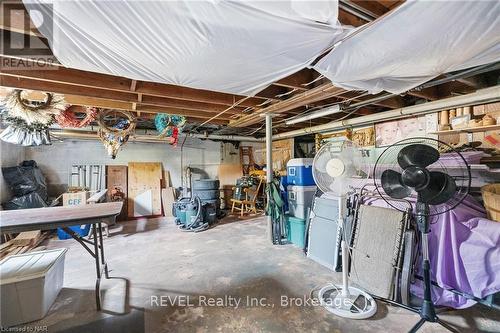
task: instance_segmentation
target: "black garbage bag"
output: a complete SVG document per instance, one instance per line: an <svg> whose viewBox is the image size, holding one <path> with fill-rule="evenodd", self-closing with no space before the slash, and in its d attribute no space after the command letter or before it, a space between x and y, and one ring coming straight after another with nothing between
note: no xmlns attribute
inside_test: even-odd
<svg viewBox="0 0 500 333"><path fill-rule="evenodd" d="M19 166L13 167L2 167L2 174L14 197L21 197L35 191L44 202L48 200L46 180L41 171L34 160L20 162Z"/></svg>
<svg viewBox="0 0 500 333"><path fill-rule="evenodd" d="M31 192L31 193L21 196L13 198L7 202L3 203L2 206L5 210L25 209L32 208L38 208L47 207L48 205L44 199L40 196L38 192Z"/></svg>

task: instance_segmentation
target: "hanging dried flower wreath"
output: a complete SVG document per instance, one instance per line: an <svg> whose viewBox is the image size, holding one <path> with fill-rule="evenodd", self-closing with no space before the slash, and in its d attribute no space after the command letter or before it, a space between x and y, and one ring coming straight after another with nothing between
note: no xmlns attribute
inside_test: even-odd
<svg viewBox="0 0 500 333"><path fill-rule="evenodd" d="M76 110L75 110L78 106L71 105L59 114L55 116L55 120L61 127L65 128L69 127L76 128L81 128L86 126L96 119L99 111L99 109L95 107L80 107L85 113L85 117L82 119L78 119L76 116Z"/></svg>
<svg viewBox="0 0 500 333"><path fill-rule="evenodd" d="M130 112L122 110L102 110L97 117L97 122L100 127L98 131L99 138L103 143L109 155L112 159L116 158L119 148L128 141L129 137L133 134L136 126L136 119Z"/></svg>
<svg viewBox="0 0 500 333"><path fill-rule="evenodd" d="M171 115L163 113L160 113L155 116L155 126L158 132L160 137L168 137L171 145L177 146L178 141L178 136L186 122L186 117L178 115Z"/></svg>
<svg viewBox="0 0 500 333"><path fill-rule="evenodd" d="M43 93L45 96L43 100L28 99L28 95L33 93L28 90L21 90L15 89L5 98L4 103L7 109L8 116L12 118L19 118L24 120L28 125L35 123L50 125L54 122L54 116L65 110L66 106L63 95L50 93Z"/></svg>
<svg viewBox="0 0 500 333"><path fill-rule="evenodd" d="M5 123L9 125L0 135L0 139L6 142L28 146L47 144L51 144L50 137L48 129L50 125L54 123L54 116L59 114L66 106L62 95L49 93L41 93L45 96L42 100L38 99L29 99L28 96L33 92L26 90L14 90L6 96L2 102L5 107L2 113L2 118Z"/></svg>

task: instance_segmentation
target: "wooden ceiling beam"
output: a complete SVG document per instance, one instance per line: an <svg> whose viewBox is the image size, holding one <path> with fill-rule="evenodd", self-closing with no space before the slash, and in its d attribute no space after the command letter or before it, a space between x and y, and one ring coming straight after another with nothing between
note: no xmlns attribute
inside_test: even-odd
<svg viewBox="0 0 500 333"><path fill-rule="evenodd" d="M349 25L354 27L358 27L367 23L369 23L368 22L364 20L357 17L356 16L341 9L339 9L338 20L344 25Z"/></svg>
<svg viewBox="0 0 500 333"><path fill-rule="evenodd" d="M274 85L303 91L310 89L304 85L314 80L314 75L315 71L306 68L299 71L272 84Z"/></svg>
<svg viewBox="0 0 500 333"><path fill-rule="evenodd" d="M277 95L286 94L284 93L290 92L293 90L290 88L273 84L266 87L266 88L259 92L259 96L269 98L267 99L274 100L274 101L279 100L279 96L278 98Z"/></svg>
<svg viewBox="0 0 500 333"><path fill-rule="evenodd" d="M64 95L65 100L68 104L75 105L94 107L110 109L133 110L133 103L110 100L83 96L74 95L68 94Z"/></svg>
<svg viewBox="0 0 500 333"><path fill-rule="evenodd" d="M439 88L439 86L433 86L435 87L424 88L426 89L414 90L416 89L406 92L407 95L416 97L424 99L428 101L432 101L440 99L442 97Z"/></svg>
<svg viewBox="0 0 500 333"><path fill-rule="evenodd" d="M261 114L270 113L282 113L309 104L333 97L346 92L344 89L336 87L331 83L327 83L322 85L301 93L295 95L286 100L281 101L248 115L244 116L237 120L231 122L230 125L236 127L243 127L257 123L262 119L259 119Z"/></svg>
<svg viewBox="0 0 500 333"><path fill-rule="evenodd" d="M372 105L382 106L389 109L393 109L400 108L406 105L404 99L400 96L394 96L384 100L373 102ZM343 99L352 99L353 102L360 102L371 99L376 98L382 94L363 96L365 97L357 97L357 93L353 92L348 92L344 94L338 98ZM338 103L342 103L341 99Z"/></svg>
<svg viewBox="0 0 500 333"><path fill-rule="evenodd" d="M215 114L201 111L195 111L175 108L144 105L138 105L135 111L139 112L152 113L165 113L172 114L181 115L189 117L194 117L198 118L207 119L211 118ZM223 120L228 120L232 119L230 115L223 115L217 118Z"/></svg>
<svg viewBox="0 0 500 333"><path fill-rule="evenodd" d="M173 98L182 100L186 100L231 106L240 100L245 98L245 96L235 95L206 90L202 90L180 86L150 82L141 81L137 83L136 92L146 95L150 95ZM241 106L248 107L253 107L263 102L266 99L255 97L251 97L240 103Z"/></svg>
<svg viewBox="0 0 500 333"><path fill-rule="evenodd" d="M17 59L0 55L0 65L2 69L2 75L60 83L124 92L132 92L189 101L192 101L230 106L239 100L245 98L245 96L235 95L174 85L141 81L136 81L122 77L67 68L53 64L45 64L42 66L29 59ZM253 107L263 102L266 98L255 97L251 97L242 102L240 105L246 107ZM26 67L31 65L37 67Z"/></svg>
<svg viewBox="0 0 500 333"><path fill-rule="evenodd" d="M146 120L153 120L155 117L155 113L143 112L138 112L132 111L137 117ZM200 123L204 121L204 118L188 117L186 117L188 123L192 124L196 124ZM229 121L225 120L215 120L217 121L211 122L211 124L220 125L227 125Z"/></svg>
<svg viewBox="0 0 500 333"><path fill-rule="evenodd" d="M2 74L21 78L34 79L51 82L68 84L112 90L129 92L133 91L133 80L121 77L73 69L67 68L53 64L39 64L29 59L15 59L0 55L0 62L2 65ZM35 66L31 68L28 66Z"/></svg>
<svg viewBox="0 0 500 333"><path fill-rule="evenodd" d="M122 102L103 99L79 96L75 95L65 95L66 102L73 105L88 106L92 106L109 109L118 109L125 110L148 113L148 114L165 113L183 115L189 118L193 118L205 120L213 116L213 113L209 113L200 111L197 112L183 109L173 108L165 108L146 105L137 105L136 110L132 110L132 103ZM211 122L217 124L222 123L227 124L231 118L227 116L219 118L220 122Z"/></svg>
<svg viewBox="0 0 500 333"><path fill-rule="evenodd" d="M149 105L167 107L183 109L189 110L202 111L216 113L220 112L228 108L227 106L190 101L183 101L181 100L162 97L146 95L143 95L141 104L145 105ZM237 114L241 113L242 109L236 107L224 113L231 114Z"/></svg>
<svg viewBox="0 0 500 333"><path fill-rule="evenodd" d="M187 117L188 121L200 123L213 116L213 113L197 112L187 110L171 108L163 108L145 105L143 106L139 105L139 110L132 110L132 103L128 102L115 101L97 98L66 94L65 99L66 102L72 105L96 107L110 109L118 109L131 111L140 115L141 112L152 115L159 113L167 113L183 115ZM215 119L209 123L213 124L222 125L227 125L230 119L230 116L226 116L219 119ZM0 97L5 97L10 90L2 87L0 87Z"/></svg>
<svg viewBox="0 0 500 333"><path fill-rule="evenodd" d="M486 86L486 82L483 80L482 80L480 76L472 76L470 77L464 78L460 78L456 79L456 81L475 89L479 89L484 87Z"/></svg>
<svg viewBox="0 0 500 333"><path fill-rule="evenodd" d="M80 86L64 84L53 82L36 80L21 78L0 74L0 86L12 88L35 90L62 94L66 95L79 96L85 98L90 98L113 101L123 103L120 105L127 105L127 109L133 110L133 103L136 103L136 109L139 110L139 105L146 104L150 104L172 109L181 110L185 112L194 111L201 111L207 113L207 119L226 108L224 107L214 107L213 105L194 102L183 102L173 99L163 98L151 96L142 96L142 102L139 102L138 93L116 91L103 89L92 88L84 86ZM241 108L227 111L228 115L235 114L240 114ZM102 106L103 103L98 103Z"/></svg>
<svg viewBox="0 0 500 333"><path fill-rule="evenodd" d="M138 100L137 93L110 90L85 86L61 83L57 82L45 81L5 75L2 73L0 76L0 85L6 87L22 89L36 90L62 94L69 94L108 99L118 101L131 102L135 102Z"/></svg>
<svg viewBox="0 0 500 333"><path fill-rule="evenodd" d="M348 2L360 7L361 7L369 12L372 16L377 17L384 15L385 13L389 11L389 9L384 6L376 1L370 0L372 1L362 0L349 0Z"/></svg>

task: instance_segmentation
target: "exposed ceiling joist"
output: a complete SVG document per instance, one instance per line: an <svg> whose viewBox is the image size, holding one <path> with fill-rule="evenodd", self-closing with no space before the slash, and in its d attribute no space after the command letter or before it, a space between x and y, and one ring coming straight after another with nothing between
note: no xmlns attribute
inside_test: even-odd
<svg viewBox="0 0 500 333"><path fill-rule="evenodd" d="M274 83L274 85L280 86L293 89L304 91L310 89L306 84L314 80L315 71L310 69L303 69L293 74Z"/></svg>
<svg viewBox="0 0 500 333"><path fill-rule="evenodd" d="M0 62L2 65L2 75L45 81L49 82L71 84L77 86L98 88L108 90L114 90L122 92L131 92L190 101L193 101L230 106L245 96L234 95L173 85L139 81L133 84L134 80L116 76L66 68L56 65L47 64L42 66L38 65L36 70L28 68L26 64L37 65L34 61L27 59L15 59L0 55ZM253 107L263 102L263 99L254 97L246 100L240 105L246 107Z"/></svg>
<svg viewBox="0 0 500 333"><path fill-rule="evenodd" d="M133 103L140 103L138 93L132 92L117 91L62 83L57 82L36 80L0 74L0 85L5 87L23 89L37 90L63 94L76 95L84 97L89 97L105 99L115 101ZM183 101L168 98L153 96L141 95L142 104L146 104L187 110L204 111L214 113L218 112L226 108L224 105L207 104L199 102ZM239 113L241 109L229 110L229 114Z"/></svg>
<svg viewBox="0 0 500 333"><path fill-rule="evenodd" d="M346 2L351 4L356 7L366 11L372 16L376 18L383 15L387 12L388 12L388 8L387 8L381 4L375 1L359 0L348 0L344 2Z"/></svg>
<svg viewBox="0 0 500 333"><path fill-rule="evenodd" d="M155 106L141 105L137 105L136 111L140 112L151 113L165 113L181 115L195 118L206 119L214 115L213 113L208 113L200 111L192 111L183 109L171 108L167 108ZM231 119L231 115L225 115L218 118L217 119L226 121L226 123Z"/></svg>
<svg viewBox="0 0 500 333"><path fill-rule="evenodd" d="M251 114L251 115L241 117L240 119L231 122L230 125L236 127L242 127L260 122L260 115L267 113L280 113L288 111L298 107L336 96L342 93L346 92L346 90L334 86L330 82L301 93L295 95L286 100L278 102Z"/></svg>

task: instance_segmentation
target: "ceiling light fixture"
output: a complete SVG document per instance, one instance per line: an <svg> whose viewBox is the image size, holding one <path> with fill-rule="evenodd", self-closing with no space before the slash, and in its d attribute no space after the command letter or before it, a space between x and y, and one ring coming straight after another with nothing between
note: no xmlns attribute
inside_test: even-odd
<svg viewBox="0 0 500 333"><path fill-rule="evenodd" d="M285 122L286 125L290 125L302 122L333 114L341 112L343 110L339 107L341 106L337 104L330 107L324 108L319 110L315 112L312 112L303 116L286 119Z"/></svg>

